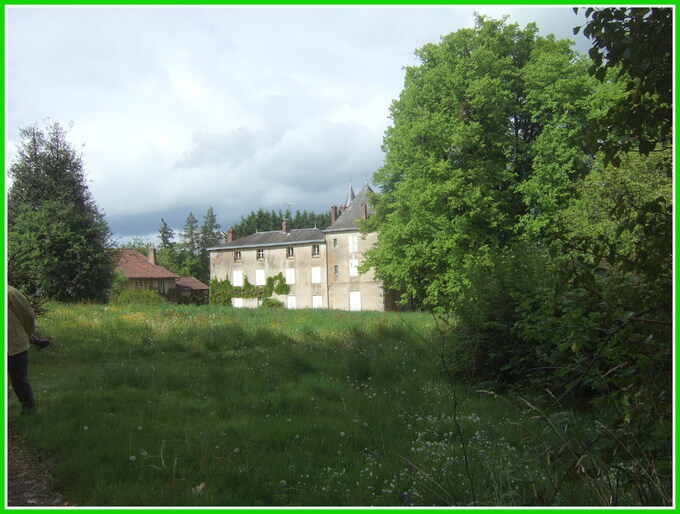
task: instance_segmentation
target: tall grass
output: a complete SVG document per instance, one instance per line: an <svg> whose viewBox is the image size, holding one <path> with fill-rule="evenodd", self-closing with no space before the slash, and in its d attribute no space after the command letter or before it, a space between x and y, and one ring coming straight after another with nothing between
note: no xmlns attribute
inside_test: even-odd
<svg viewBox="0 0 680 514"><path fill-rule="evenodd" d="M333 505L539 505L543 504L586 505L603 503L586 482L564 478L535 433L542 431L535 420L524 420L513 405L494 396L471 391L447 381L437 358L425 343L435 327L432 318L423 314L365 313L272 309L242 310L209 306L69 305L55 304L39 324L39 333L58 342L58 347L30 354L30 374L39 407L35 416L19 416L19 405L10 391L9 417L30 444L54 463L53 472L67 499L78 505L127 506L164 505L226 506ZM596 426L583 416L578 426Z"/></svg>

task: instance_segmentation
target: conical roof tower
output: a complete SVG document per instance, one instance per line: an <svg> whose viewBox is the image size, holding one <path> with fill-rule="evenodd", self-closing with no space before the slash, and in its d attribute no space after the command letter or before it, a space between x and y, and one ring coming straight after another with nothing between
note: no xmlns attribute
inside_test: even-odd
<svg viewBox="0 0 680 514"><path fill-rule="evenodd" d="M345 207L348 207L355 197L355 194L353 190L351 180L351 175L350 178L348 193L347 198L345 202Z"/></svg>

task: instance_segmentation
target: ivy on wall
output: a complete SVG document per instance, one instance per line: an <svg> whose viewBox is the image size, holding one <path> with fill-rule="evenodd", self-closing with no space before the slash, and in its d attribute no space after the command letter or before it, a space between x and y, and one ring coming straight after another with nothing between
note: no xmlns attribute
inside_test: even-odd
<svg viewBox="0 0 680 514"><path fill-rule="evenodd" d="M222 280L213 279L210 283L210 303L216 305L232 306L231 298L262 298L263 300L269 298L274 294L281 295L286 295L290 293L290 286L286 283L282 273L278 273L277 275L267 278L264 286L257 286L250 283L246 277L244 277L244 283L242 287L233 286L228 279Z"/></svg>

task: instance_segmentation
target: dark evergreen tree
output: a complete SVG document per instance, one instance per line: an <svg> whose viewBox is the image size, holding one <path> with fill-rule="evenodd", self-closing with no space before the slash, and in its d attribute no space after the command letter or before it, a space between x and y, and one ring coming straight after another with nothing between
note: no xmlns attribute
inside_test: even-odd
<svg viewBox="0 0 680 514"><path fill-rule="evenodd" d="M159 230L159 238L161 242L159 249L173 248L174 246L173 237L174 239L174 232L167 224L163 218L161 220L162 224Z"/></svg>
<svg viewBox="0 0 680 514"><path fill-rule="evenodd" d="M18 149L18 156L10 166L9 175L12 181L8 194L8 281L30 296L70 301L90 299L104 301L113 277L114 264L109 253L112 244L110 232L104 217L95 203L87 186L81 156L66 139L67 134L57 122L47 126L46 134L36 124L20 130L22 142Z"/></svg>
<svg viewBox="0 0 680 514"><path fill-rule="evenodd" d="M199 238L201 251L204 251L209 248L220 244L222 237L220 230L220 225L217 221L216 216L212 207L209 208L204 217L204 224L201 226Z"/></svg>
<svg viewBox="0 0 680 514"><path fill-rule="evenodd" d="M199 236L198 221L191 211L186 218L184 230L180 235L182 245L192 256L196 256L199 245Z"/></svg>
<svg viewBox="0 0 680 514"><path fill-rule="evenodd" d="M207 249L220 244L222 237L220 230L220 224L218 223L212 207L209 208L204 217L204 222L200 229L199 238L199 251L198 249L200 268L200 274L197 278L207 283L210 281L210 260L209 253Z"/></svg>
<svg viewBox="0 0 680 514"><path fill-rule="evenodd" d="M239 223L233 226L235 238L240 238L256 232L280 230L284 219L288 219L291 229L311 228L315 227L322 230L326 228L330 225L330 213L317 214L306 210L301 212L297 210L294 216L289 210L285 213L280 210L277 212L273 210L269 211L258 209L257 211L253 211L244 217L241 217Z"/></svg>

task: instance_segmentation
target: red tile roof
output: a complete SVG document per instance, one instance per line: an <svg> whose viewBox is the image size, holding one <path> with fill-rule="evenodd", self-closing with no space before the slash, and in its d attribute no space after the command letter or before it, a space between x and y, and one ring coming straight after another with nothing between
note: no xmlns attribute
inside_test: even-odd
<svg viewBox="0 0 680 514"><path fill-rule="evenodd" d="M179 278L179 276L171 272L162 266L151 264L146 256L136 250L130 249L121 249L117 251L116 271L122 271L127 278L131 279L154 278L152 279L169 278Z"/></svg>
<svg viewBox="0 0 680 514"><path fill-rule="evenodd" d="M191 276L186 277L182 277L177 280L175 284L177 289L190 290L210 290L209 286L206 285L197 279Z"/></svg>

